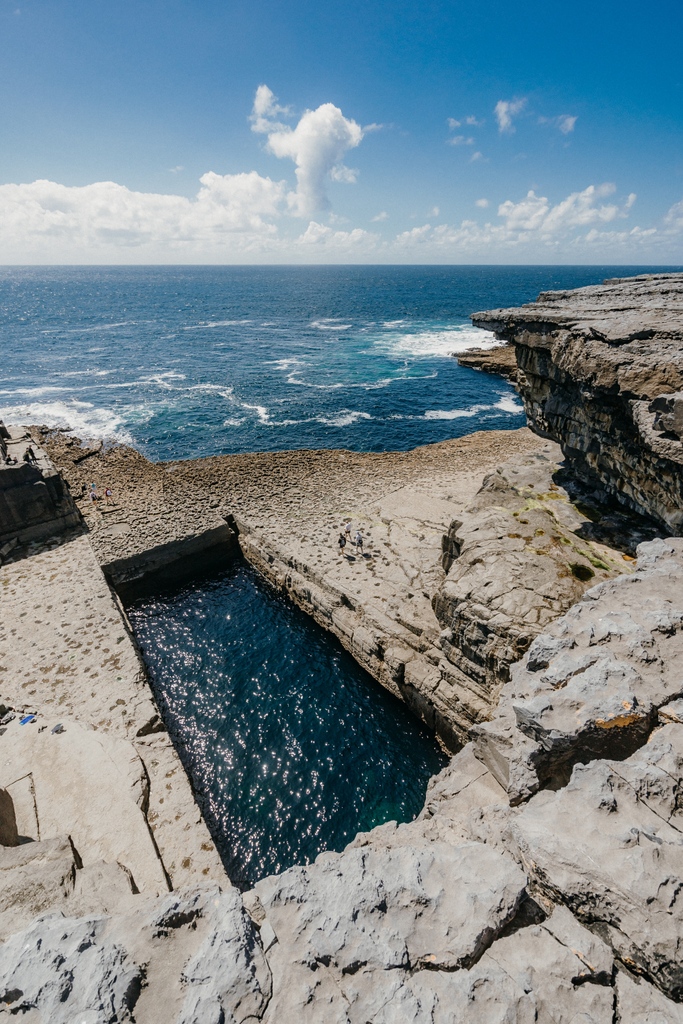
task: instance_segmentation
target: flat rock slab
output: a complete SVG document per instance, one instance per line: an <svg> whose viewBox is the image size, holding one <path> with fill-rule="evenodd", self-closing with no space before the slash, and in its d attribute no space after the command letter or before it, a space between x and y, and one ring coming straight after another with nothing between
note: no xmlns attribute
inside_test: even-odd
<svg viewBox="0 0 683 1024"><path fill-rule="evenodd" d="M224 869L196 803L182 765L163 726L127 622L103 575L87 536L82 536L0 567L0 704L17 709L17 718L0 741L5 785L12 783L14 805L21 805L25 820L34 800L27 780L35 769L47 788L54 787L60 799L41 799L44 822L53 821L52 835L71 831L75 843L90 850L94 809L100 807L100 824L105 827L107 801L115 805L123 794L132 795L131 814L138 815L152 828L152 838L173 885L186 885L209 879L228 884ZM69 762L55 765L63 774L51 777L49 750ZM37 723L19 727L17 721L25 711L37 713ZM59 821L60 800L71 807L68 827ZM87 770L91 755L97 759L97 771ZM95 859L114 856L109 845ZM68 732L52 734L52 728L61 723ZM145 889L144 874L136 883ZM40 838L35 829L26 836ZM128 866L135 877L136 869L131 862Z"/></svg>
<svg viewBox="0 0 683 1024"><path fill-rule="evenodd" d="M657 730L644 748L623 762L598 761L575 767L569 785L558 793L540 792L511 820L510 830L523 864L541 888L605 935L623 962L646 975L670 998L683 1001L683 913L678 896L683 886L683 817L678 803L683 781L683 726L670 725Z"/></svg>
<svg viewBox="0 0 683 1024"><path fill-rule="evenodd" d="M41 841L66 834L70 836L82 865L87 866L100 862L120 864L130 872L138 891L157 895L168 891L168 883L143 810L148 800L148 784L143 763L130 742L104 732L85 728L76 721L64 719L59 732L53 732L55 720L46 718L22 726L16 717L4 730L0 740L0 784L10 796L18 783L29 779L34 802L35 818L28 828L36 827Z"/></svg>

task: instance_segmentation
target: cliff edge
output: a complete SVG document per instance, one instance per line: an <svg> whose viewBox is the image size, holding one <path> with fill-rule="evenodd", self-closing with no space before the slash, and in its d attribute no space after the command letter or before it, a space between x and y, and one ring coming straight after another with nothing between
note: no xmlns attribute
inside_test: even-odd
<svg viewBox="0 0 683 1024"><path fill-rule="evenodd" d="M518 386L531 429L560 443L570 469L580 480L603 495L655 520L670 534L683 535L683 273L646 275L606 281L603 285L574 290L542 293L536 302L512 309L501 309L473 314L472 322L515 346L518 368Z"/></svg>

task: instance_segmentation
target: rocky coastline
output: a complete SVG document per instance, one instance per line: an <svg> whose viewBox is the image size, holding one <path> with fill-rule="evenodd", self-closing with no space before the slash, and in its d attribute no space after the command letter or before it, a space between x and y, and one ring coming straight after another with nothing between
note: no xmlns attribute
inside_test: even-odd
<svg viewBox="0 0 683 1024"><path fill-rule="evenodd" d="M520 391L532 430L477 435L405 453L289 452L231 456L155 465L123 446L86 448L61 432L31 430L34 443L58 472L79 511L79 525L5 551L1 568L0 696L6 717L0 731L5 766L0 784L0 1004L6 1013L41 1022L330 1022L343 1024L589 1022L600 1024L683 1021L683 818L683 686L677 664L683 641L683 559L679 395L683 362L683 275L649 275L567 293L547 293L521 309L477 313L473 319L515 347ZM431 784L416 822L381 825L338 852L261 881L241 896L228 882L156 709L118 595L188 572L215 558L243 557L337 637L370 673L430 725L456 755ZM347 517L367 536L364 556L341 557L333 545ZM89 481L113 488L111 506L89 500Z"/></svg>

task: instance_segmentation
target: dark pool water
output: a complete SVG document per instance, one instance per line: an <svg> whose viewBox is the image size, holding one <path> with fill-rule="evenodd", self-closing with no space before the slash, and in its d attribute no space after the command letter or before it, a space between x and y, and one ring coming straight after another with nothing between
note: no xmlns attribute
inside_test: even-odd
<svg viewBox="0 0 683 1024"><path fill-rule="evenodd" d="M321 850L341 850L358 833L390 820L410 821L422 808L427 780L447 762L432 736L402 705L366 674L332 637L280 596L243 563L197 583L134 602L127 610L143 651L159 704L194 784L207 821L232 881L243 886L297 863L312 861Z"/></svg>

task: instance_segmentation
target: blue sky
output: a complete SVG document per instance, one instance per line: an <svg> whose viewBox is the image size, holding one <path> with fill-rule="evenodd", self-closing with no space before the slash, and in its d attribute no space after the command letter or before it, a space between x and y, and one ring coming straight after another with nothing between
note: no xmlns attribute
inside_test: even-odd
<svg viewBox="0 0 683 1024"><path fill-rule="evenodd" d="M0 0L0 262L194 262L683 263L683 60L683 7L680 3L580 2L374 2L182 0Z"/></svg>

